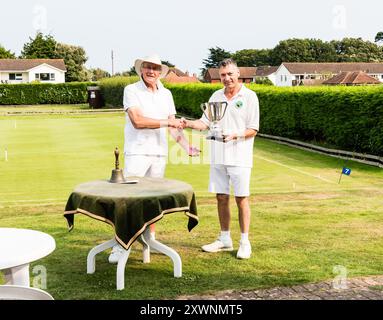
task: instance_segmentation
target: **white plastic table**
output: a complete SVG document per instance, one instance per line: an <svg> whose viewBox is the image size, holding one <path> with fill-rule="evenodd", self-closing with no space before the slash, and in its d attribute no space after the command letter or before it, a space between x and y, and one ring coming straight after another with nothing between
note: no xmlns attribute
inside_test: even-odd
<svg viewBox="0 0 383 320"><path fill-rule="evenodd" d="M174 277L182 277L182 262L180 256L175 250L156 240L150 238L149 225L158 221L166 214L177 212L184 212L189 218L188 228L189 232L198 222L194 191L190 185L181 181L160 178L134 177L139 182L135 184L125 184L111 183L105 180L90 181L76 186L68 200L64 215L71 231L74 224L74 215L79 213L109 224L113 226L116 232L114 238L91 249L88 254L87 261L87 274L95 273L95 258L97 254L112 247L118 243L124 248L117 264L116 285L118 290L124 290L124 276L125 268L131 249L131 244L137 240L143 245L143 263L150 263L150 248L169 257L172 261L174 266Z"/></svg>
<svg viewBox="0 0 383 320"><path fill-rule="evenodd" d="M6 284L11 285L30 286L29 267L29 263L42 258L50 254L56 247L55 241L53 237L45 233L38 231L26 229L10 228L0 228L0 268L5 274Z"/></svg>

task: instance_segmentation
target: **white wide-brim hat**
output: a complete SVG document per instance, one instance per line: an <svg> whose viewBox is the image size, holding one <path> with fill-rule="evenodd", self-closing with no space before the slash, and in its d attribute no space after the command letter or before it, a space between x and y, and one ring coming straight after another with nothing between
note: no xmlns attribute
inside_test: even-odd
<svg viewBox="0 0 383 320"><path fill-rule="evenodd" d="M139 75L141 75L141 66L143 62L148 62L153 64L160 65L162 69L161 70L160 78L162 78L166 76L169 70L169 67L163 64L162 64L161 60L159 56L155 54L152 55L144 57L146 58L138 59L136 60L134 65L136 73Z"/></svg>

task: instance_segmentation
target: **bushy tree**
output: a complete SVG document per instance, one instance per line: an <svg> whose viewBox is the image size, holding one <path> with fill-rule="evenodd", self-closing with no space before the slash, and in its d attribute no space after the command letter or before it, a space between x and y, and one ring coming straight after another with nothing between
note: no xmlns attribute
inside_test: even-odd
<svg viewBox="0 0 383 320"><path fill-rule="evenodd" d="M91 80L93 81L97 81L101 79L110 77L111 76L109 72L101 69L99 68L96 68L88 70L90 72L91 76Z"/></svg>
<svg viewBox="0 0 383 320"><path fill-rule="evenodd" d="M383 50L375 43L369 41L365 41L361 38L345 38L339 41L335 40L331 41L331 43L334 47L336 51L338 59L336 60L339 62L379 62L383 61Z"/></svg>
<svg viewBox="0 0 383 320"><path fill-rule="evenodd" d="M337 54L335 49L333 45L327 42L323 42L322 40L318 39L300 39L294 38L281 41L279 43L272 51L272 59L273 65L278 65L284 62L333 62L337 61Z"/></svg>
<svg viewBox="0 0 383 320"><path fill-rule="evenodd" d="M10 51L5 49L1 44L0 47L0 59L16 59L15 54Z"/></svg>
<svg viewBox="0 0 383 320"><path fill-rule="evenodd" d="M44 36L42 32L37 32L35 38L29 37L30 41L24 44L21 54L20 58L31 59L35 59L39 58L44 59L52 59L57 58L56 51L56 46L57 42L52 35L46 35Z"/></svg>
<svg viewBox="0 0 383 320"><path fill-rule="evenodd" d="M91 77L91 73L86 69L84 65L88 58L87 59L85 51L82 47L59 43L57 43L56 48L56 57L64 59L65 64L67 68L67 71L65 75L66 82L79 81L88 81Z"/></svg>
<svg viewBox="0 0 383 320"><path fill-rule="evenodd" d="M270 49L245 49L235 52L232 56L232 58L237 62L238 66L245 67L257 66L270 65L273 63L272 58L272 50Z"/></svg>
<svg viewBox="0 0 383 320"><path fill-rule="evenodd" d="M375 41L376 43L383 42L383 32L378 32L375 38Z"/></svg>
<svg viewBox="0 0 383 320"><path fill-rule="evenodd" d="M217 48L210 48L208 49L210 53L209 54L208 58L203 60L203 66L205 66L201 69L202 71L202 75L204 75L207 69L212 68L216 68L218 67L220 62L225 59L231 57L231 53L219 47L215 47Z"/></svg>
<svg viewBox="0 0 383 320"><path fill-rule="evenodd" d="M161 61L161 63L169 67L170 68L172 68L176 66L170 62L166 60L165 61Z"/></svg>

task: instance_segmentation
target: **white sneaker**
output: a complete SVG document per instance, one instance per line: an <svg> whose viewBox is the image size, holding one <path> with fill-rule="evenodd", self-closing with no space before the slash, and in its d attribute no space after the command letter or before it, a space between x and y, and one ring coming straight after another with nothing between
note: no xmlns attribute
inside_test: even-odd
<svg viewBox="0 0 383 320"><path fill-rule="evenodd" d="M248 240L246 241L241 240L240 243L240 245L237 254L237 258L240 259L249 259L251 255L251 245L249 241Z"/></svg>
<svg viewBox="0 0 383 320"><path fill-rule="evenodd" d="M119 262L118 261L120 257L123 252L124 248L120 245L118 244L114 246L113 245L112 251L108 259L109 263L115 264Z"/></svg>
<svg viewBox="0 0 383 320"><path fill-rule="evenodd" d="M217 239L217 240L210 244L202 246L202 250L206 252L215 253L213 252L228 251L232 251L233 249L232 240L229 238L228 240L222 241L221 239Z"/></svg>

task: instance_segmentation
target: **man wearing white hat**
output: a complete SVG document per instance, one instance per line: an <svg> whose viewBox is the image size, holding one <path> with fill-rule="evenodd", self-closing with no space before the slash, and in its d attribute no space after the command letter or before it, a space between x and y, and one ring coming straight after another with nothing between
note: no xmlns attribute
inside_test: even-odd
<svg viewBox="0 0 383 320"><path fill-rule="evenodd" d="M166 165L166 157L168 153L167 134L167 128L173 137L186 151L191 156L195 156L199 154L199 149L190 146L182 131L184 123L179 119L175 118L176 110L171 92L163 86L159 79L167 75L169 68L162 63L158 55L152 55L135 61L135 70L140 77L140 81L126 86L124 90L123 105L126 112L125 140L124 151L125 159L124 176L146 176L163 178ZM117 263L123 249L120 245L115 245L109 258L109 263ZM154 238L155 232L153 223L150 227L152 237Z"/></svg>

